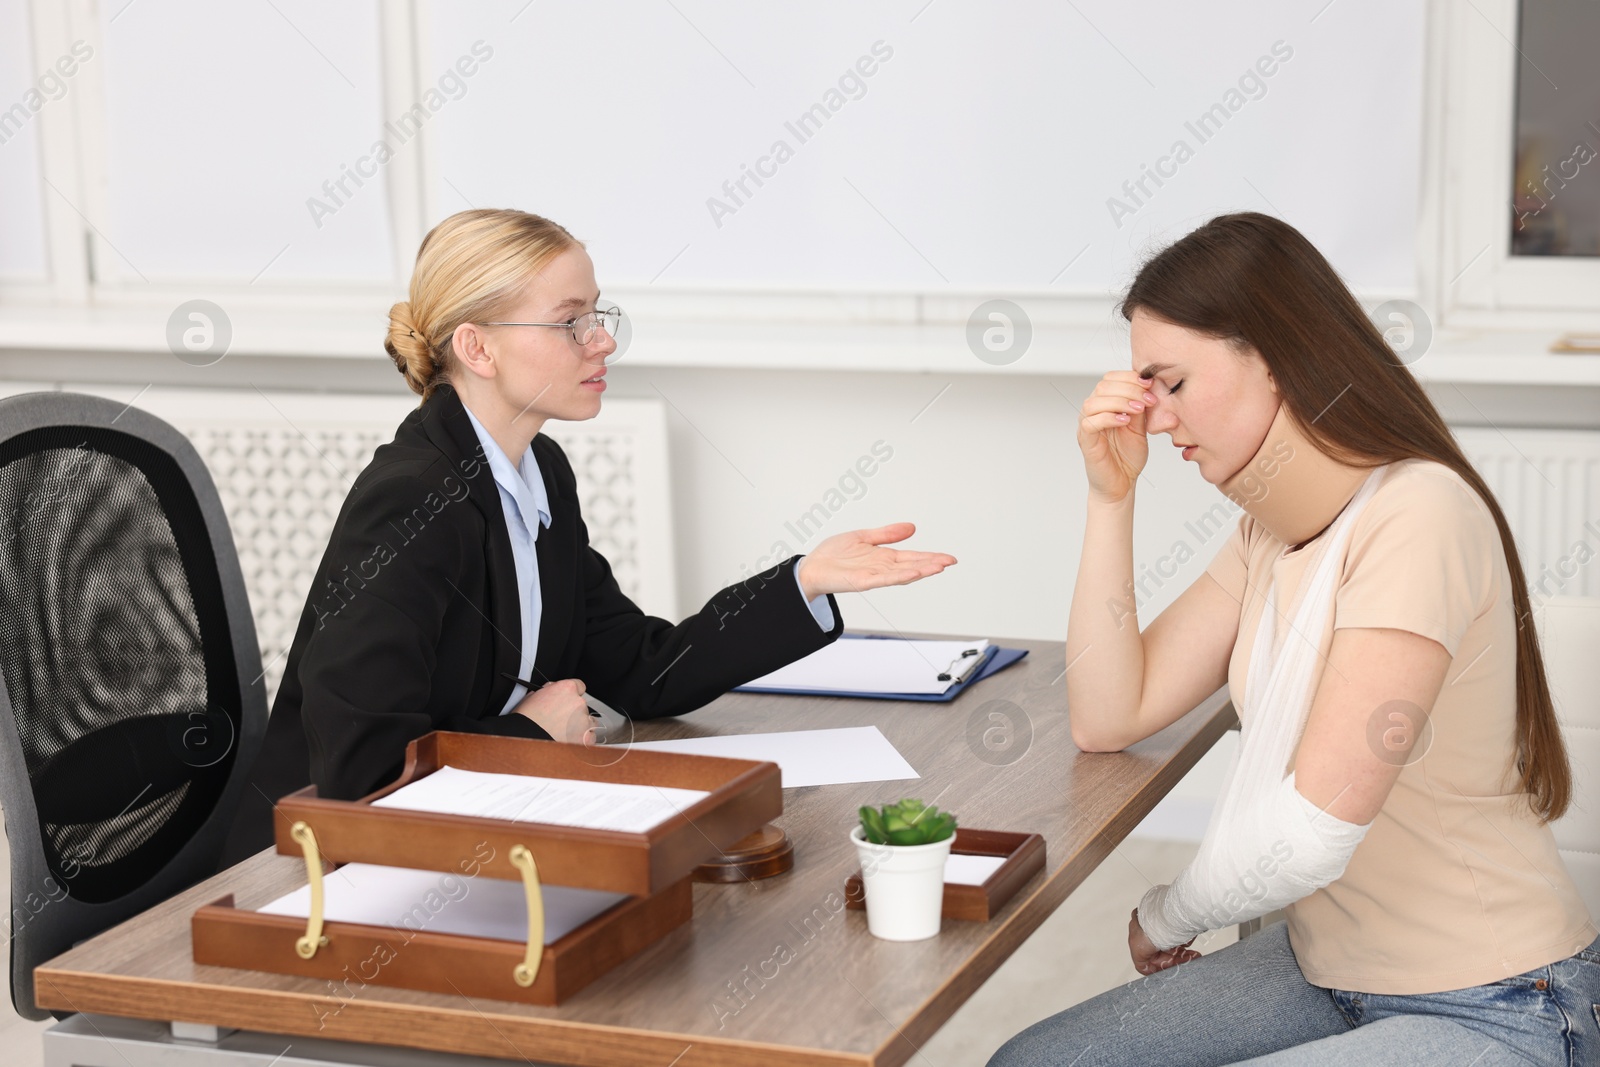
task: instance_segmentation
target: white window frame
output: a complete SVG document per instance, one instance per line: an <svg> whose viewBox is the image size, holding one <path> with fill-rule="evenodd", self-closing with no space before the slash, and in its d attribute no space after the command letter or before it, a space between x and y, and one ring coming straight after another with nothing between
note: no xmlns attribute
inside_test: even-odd
<svg viewBox="0 0 1600 1067"><path fill-rule="evenodd" d="M1418 257L1421 289L1446 325L1455 328L1589 330L1600 328L1600 258L1513 256L1510 251L1517 51L1518 0L1433 0L1428 37L1429 84L1425 99L1425 132L1423 223Z"/></svg>
<svg viewBox="0 0 1600 1067"><path fill-rule="evenodd" d="M39 206L43 216L45 270L44 281L12 281L0 283L0 300L21 305L53 304L80 305L88 301L88 250L83 236L84 224L62 196L80 204L83 198L78 148L78 111L90 94L82 85L74 85L64 97L37 112L33 119L40 173L60 190L60 195L41 179ZM35 78L70 50L81 2L53 4L36 0L28 4L28 21Z"/></svg>

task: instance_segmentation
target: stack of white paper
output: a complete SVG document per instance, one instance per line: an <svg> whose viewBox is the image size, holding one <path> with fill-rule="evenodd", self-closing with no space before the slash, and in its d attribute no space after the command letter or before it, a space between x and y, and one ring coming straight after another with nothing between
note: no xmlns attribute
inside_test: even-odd
<svg viewBox="0 0 1600 1067"><path fill-rule="evenodd" d="M635 743L632 748L778 763L784 788L886 781L921 777L875 726L787 732L726 735Z"/></svg>
<svg viewBox="0 0 1600 1067"><path fill-rule="evenodd" d="M527 941L527 909L523 882L446 872L351 863L337 869L324 878L324 916L326 920L393 928L401 942L420 932L470 936L520 942ZM627 898L622 894L544 884L545 944L550 944ZM307 885L260 908L261 913L303 918L309 915L310 889Z"/></svg>
<svg viewBox="0 0 1600 1067"><path fill-rule="evenodd" d="M707 791L472 771L446 766L373 802L373 806L638 833L646 832L709 795Z"/></svg>

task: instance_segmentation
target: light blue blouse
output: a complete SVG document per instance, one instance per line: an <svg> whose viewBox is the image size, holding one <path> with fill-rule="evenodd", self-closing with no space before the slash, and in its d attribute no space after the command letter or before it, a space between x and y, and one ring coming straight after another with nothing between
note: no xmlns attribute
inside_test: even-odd
<svg viewBox="0 0 1600 1067"><path fill-rule="evenodd" d="M549 496L530 445L515 468L502 449L470 409L465 409L478 438L499 491L514 559L521 606L522 635L518 678L530 678L537 648L537 637L542 616L542 598L535 546L540 529L551 526ZM825 594L811 600L808 605L819 627L826 632L835 626L834 613ZM499 714L509 713L529 690L517 683ZM804 594L799 582L797 561L795 572L796 586ZM537 523L529 524L529 516L537 516Z"/></svg>

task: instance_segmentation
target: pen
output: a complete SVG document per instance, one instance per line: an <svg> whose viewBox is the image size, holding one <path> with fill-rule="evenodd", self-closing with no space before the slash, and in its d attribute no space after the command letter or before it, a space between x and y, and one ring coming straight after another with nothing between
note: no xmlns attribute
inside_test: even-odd
<svg viewBox="0 0 1600 1067"><path fill-rule="evenodd" d="M586 691L583 698L588 708L588 712L591 718L602 719L602 713L622 717L596 696ZM534 681L521 679L511 672L502 672L502 677L509 678L531 692L541 687L544 683L535 684Z"/></svg>
<svg viewBox="0 0 1600 1067"><path fill-rule="evenodd" d="M967 649L944 671L937 676L937 680L943 682L958 681L965 681L973 672L980 662L977 649Z"/></svg>

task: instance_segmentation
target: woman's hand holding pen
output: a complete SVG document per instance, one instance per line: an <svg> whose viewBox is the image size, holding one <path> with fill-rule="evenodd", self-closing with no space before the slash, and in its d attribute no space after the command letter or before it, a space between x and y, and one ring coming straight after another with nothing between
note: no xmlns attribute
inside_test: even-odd
<svg viewBox="0 0 1600 1067"><path fill-rule="evenodd" d="M913 523L901 522L874 529L845 532L823 540L802 560L798 578L807 601L825 594L867 590L892 585L903 585L938 573L958 561L946 553L896 550L884 547L907 539L916 531Z"/></svg>
<svg viewBox="0 0 1600 1067"><path fill-rule="evenodd" d="M594 745L597 740L596 729L599 724L591 716L584 698L586 687L580 679L563 679L550 682L526 694L512 711L532 720L557 741L575 744Z"/></svg>
<svg viewBox="0 0 1600 1067"><path fill-rule="evenodd" d="M1106 503L1118 503L1127 496L1148 458L1148 443L1146 435L1146 409L1154 398L1149 391L1152 380L1140 378L1134 371L1113 371L1104 376L1084 403L1078 433L1078 440L1085 459L1090 495Z"/></svg>

